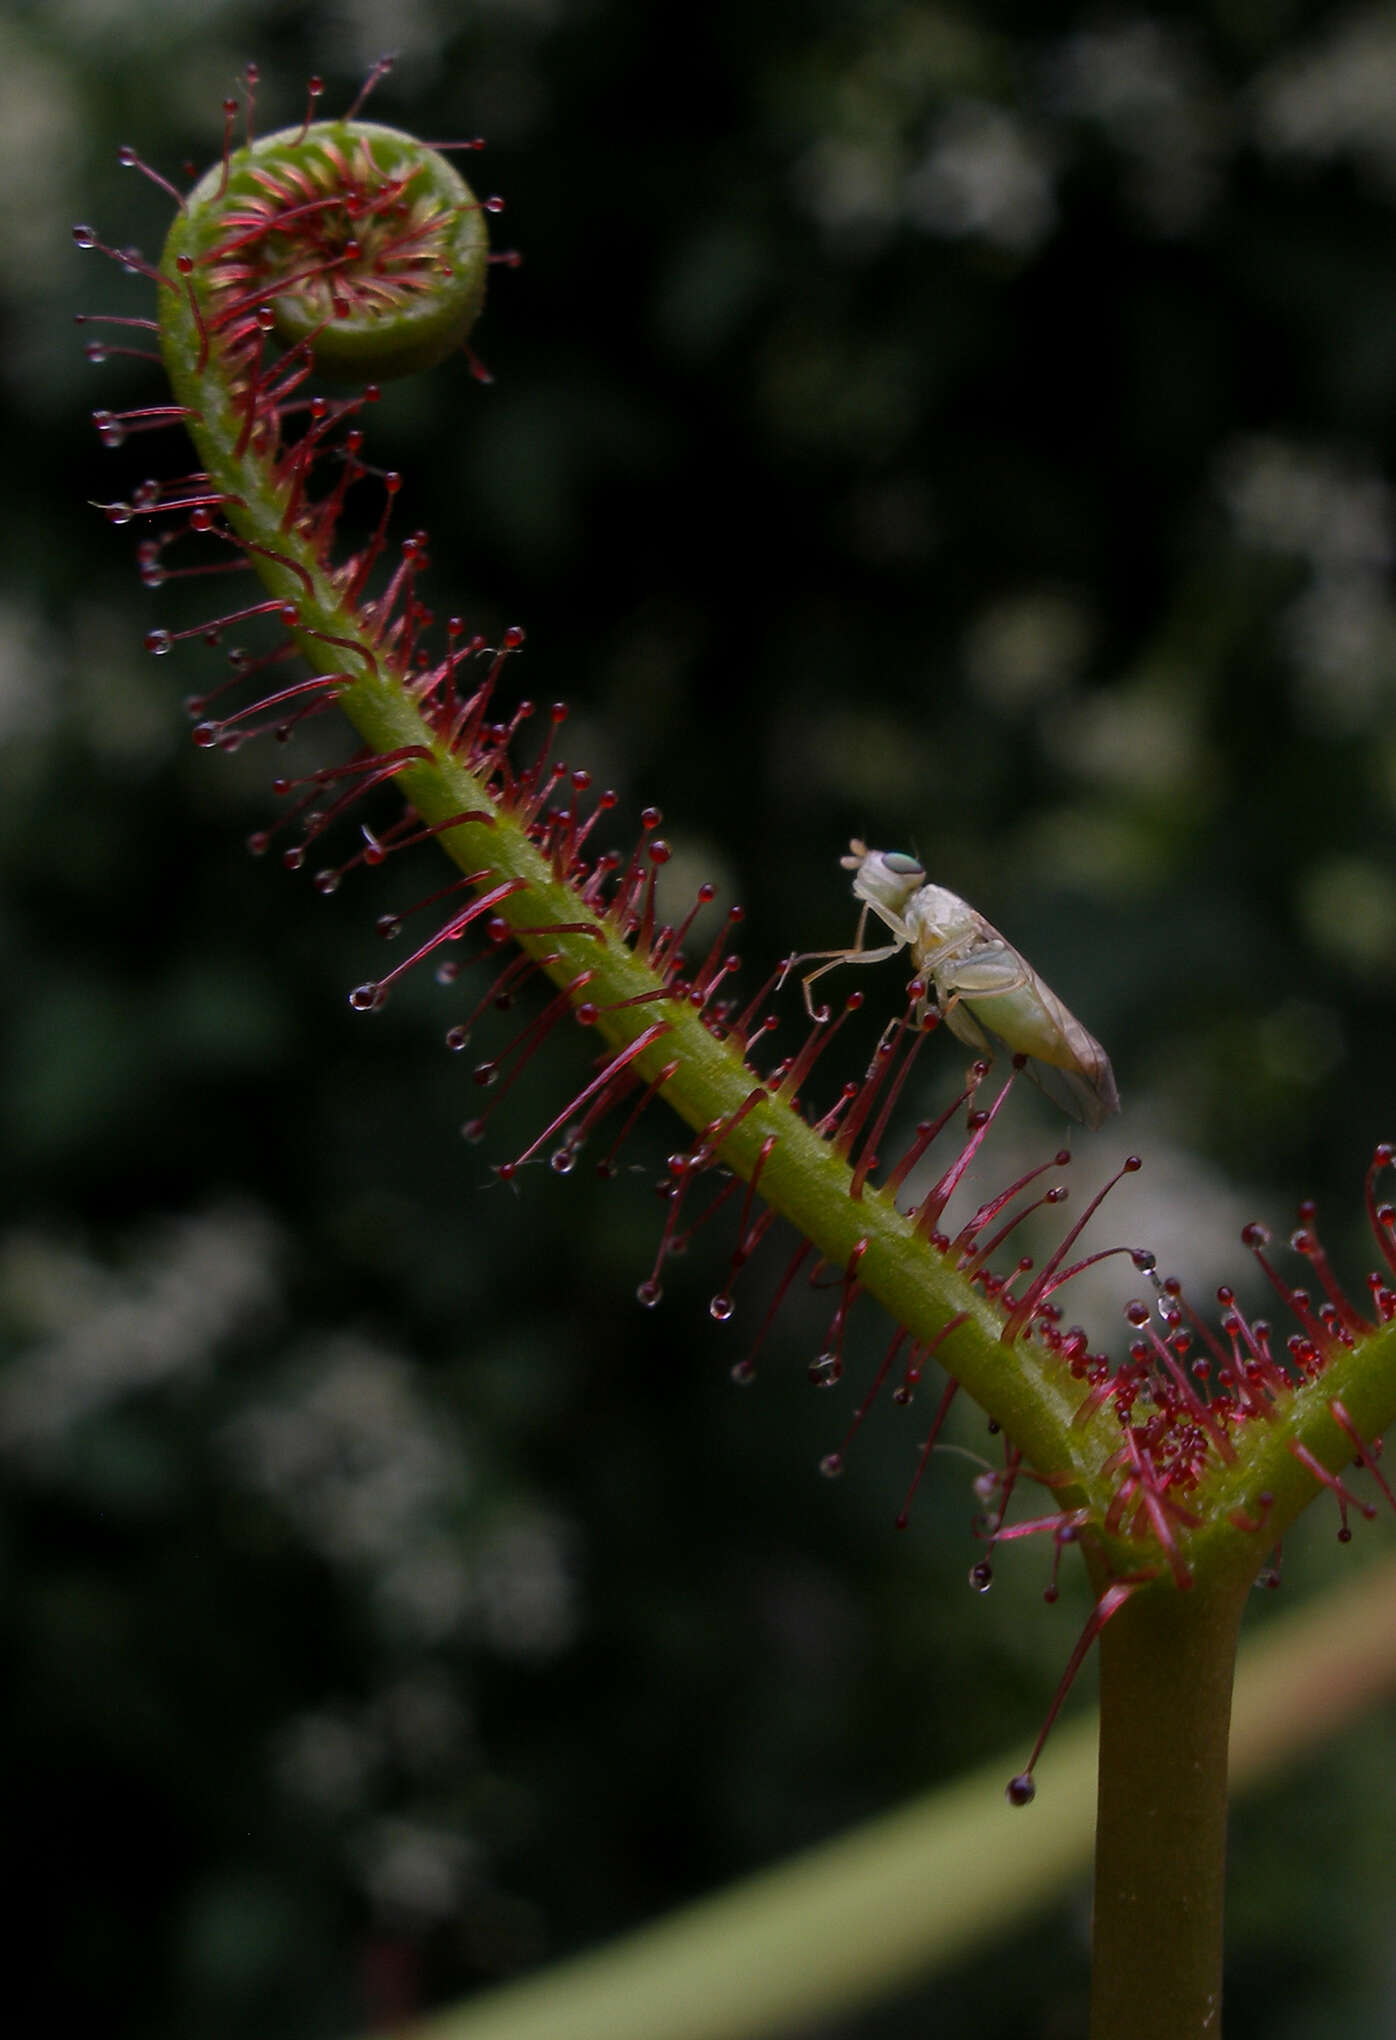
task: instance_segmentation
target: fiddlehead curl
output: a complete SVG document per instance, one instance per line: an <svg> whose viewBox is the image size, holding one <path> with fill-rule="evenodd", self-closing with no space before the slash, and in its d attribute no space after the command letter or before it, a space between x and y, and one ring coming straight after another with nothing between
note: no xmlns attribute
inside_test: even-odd
<svg viewBox="0 0 1396 2040"><path fill-rule="evenodd" d="M341 120L282 130L258 139L206 173L189 194L171 229L162 266L166 277L184 276L199 299L201 315L230 368L259 358L265 310L281 343L309 351L320 374L384 379L433 367L461 348L483 305L490 252L484 214L499 202L478 200L448 158L399 130L372 122Z"/></svg>

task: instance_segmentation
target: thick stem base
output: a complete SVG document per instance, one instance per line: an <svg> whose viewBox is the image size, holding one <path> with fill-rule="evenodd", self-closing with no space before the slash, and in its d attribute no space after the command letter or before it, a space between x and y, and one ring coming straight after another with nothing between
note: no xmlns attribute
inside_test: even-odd
<svg viewBox="0 0 1396 2040"><path fill-rule="evenodd" d="M1194 1586L1190 1591L1144 1589L1122 1608L1101 1634L1101 1704L1091 2040L1217 2040L1220 2035L1228 1741L1237 1632L1250 1585L1249 1576Z"/></svg>

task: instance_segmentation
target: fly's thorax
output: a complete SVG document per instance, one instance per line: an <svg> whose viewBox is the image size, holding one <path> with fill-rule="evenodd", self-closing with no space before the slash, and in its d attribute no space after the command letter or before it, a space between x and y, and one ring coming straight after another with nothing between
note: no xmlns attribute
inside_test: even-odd
<svg viewBox="0 0 1396 2040"><path fill-rule="evenodd" d="M918 953L937 950L965 954L982 944L1002 941L992 926L962 898L946 888L933 884L922 884L910 898L903 914Z"/></svg>

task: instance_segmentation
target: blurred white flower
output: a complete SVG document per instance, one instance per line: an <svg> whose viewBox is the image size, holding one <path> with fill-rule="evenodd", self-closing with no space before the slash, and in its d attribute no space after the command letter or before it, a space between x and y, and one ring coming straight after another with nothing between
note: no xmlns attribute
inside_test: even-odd
<svg viewBox="0 0 1396 2040"><path fill-rule="evenodd" d="M12 1314L30 1323L38 1337L10 1366L0 1384L0 1451L36 1452L62 1439L72 1426L126 1397L211 1367L217 1346L273 1306L278 1291L273 1268L277 1237L269 1220L257 1211L239 1208L173 1221L155 1234L128 1272L111 1272L80 1251L34 1233L15 1232L0 1241L0 1290Z"/></svg>
<svg viewBox="0 0 1396 2040"><path fill-rule="evenodd" d="M905 213L912 224L925 231L950 238L978 237L1012 254L1027 255L1050 235L1057 218L1050 163L1044 144L1032 136L1018 117L1000 106L966 98L953 103L941 114L924 157L907 179L904 192Z"/></svg>
<svg viewBox="0 0 1396 2040"><path fill-rule="evenodd" d="M1396 17L1388 6L1380 5L1352 11L1307 45L1290 46L1260 73L1252 89L1255 129L1262 146L1272 153L1320 162L1348 155L1389 195L1396 196L1396 125L1391 117L1396 98Z"/></svg>
<svg viewBox="0 0 1396 2040"><path fill-rule="evenodd" d="M1150 17L1071 34L1048 60L1047 97L1053 112L1097 124L1124 162L1126 193L1145 218L1162 233L1177 233L1194 226L1217 190L1229 137L1222 94L1186 37Z"/></svg>

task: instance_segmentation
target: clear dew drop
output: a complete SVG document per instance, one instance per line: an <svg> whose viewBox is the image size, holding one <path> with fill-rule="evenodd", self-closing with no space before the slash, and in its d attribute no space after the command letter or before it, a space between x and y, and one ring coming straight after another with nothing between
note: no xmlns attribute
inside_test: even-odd
<svg viewBox="0 0 1396 2040"><path fill-rule="evenodd" d="M81 249L91 249L97 245L98 237L96 229L87 223L77 223L72 228L72 237L75 245Z"/></svg>
<svg viewBox="0 0 1396 2040"><path fill-rule="evenodd" d="M478 1117L465 1121L461 1128L461 1138L471 1145L476 1145L482 1140L485 1129L485 1122L483 1118Z"/></svg>
<svg viewBox="0 0 1396 2040"><path fill-rule="evenodd" d="M459 1052L467 1046L470 1037L469 1028L462 1024L456 1024L447 1030L444 1037L446 1047L453 1052Z"/></svg>
<svg viewBox="0 0 1396 2040"><path fill-rule="evenodd" d="M734 1364L730 1370L730 1378L734 1384L740 1387L750 1387L756 1380L756 1370L754 1362L749 1358L744 1358Z"/></svg>
<svg viewBox="0 0 1396 2040"><path fill-rule="evenodd" d="M637 1285L636 1294L637 1301L645 1308L654 1308L660 1301L663 1293L661 1285L651 1277Z"/></svg>
<svg viewBox="0 0 1396 2040"><path fill-rule="evenodd" d="M988 1593L994 1579L992 1567L987 1560L978 1560L969 1569L968 1579L971 1586L978 1594Z"/></svg>
<svg viewBox="0 0 1396 2040"><path fill-rule="evenodd" d="M833 1352L826 1351L817 1356L808 1369L808 1377L812 1385L819 1388L833 1388L841 1380L843 1369L841 1357Z"/></svg>
<svg viewBox="0 0 1396 2040"><path fill-rule="evenodd" d="M129 524L134 513L131 505L118 500L105 506L105 514L109 523L119 527Z"/></svg>
<svg viewBox="0 0 1396 2040"><path fill-rule="evenodd" d="M386 994L381 984L370 980L357 986L348 994L348 1002L353 1010L363 1012L377 1010L386 1002Z"/></svg>
<svg viewBox="0 0 1396 2040"><path fill-rule="evenodd" d="M549 1157L549 1166L554 1173L565 1176L571 1173L575 1166L576 1158L576 1149L565 1145L554 1150Z"/></svg>
<svg viewBox="0 0 1396 2040"><path fill-rule="evenodd" d="M841 1476L844 1471L844 1461L842 1453L837 1451L831 1451L822 1458L819 1463L819 1471L822 1476L832 1479Z"/></svg>
<svg viewBox="0 0 1396 2040"><path fill-rule="evenodd" d="M154 629L145 634L143 643L146 651L157 656L163 656L171 650L172 640L169 632L163 629Z"/></svg>
<svg viewBox="0 0 1396 2040"><path fill-rule="evenodd" d="M731 1296L724 1292L719 1292L712 1297L708 1306L710 1315L716 1322L723 1323L730 1321L734 1313L734 1305Z"/></svg>

